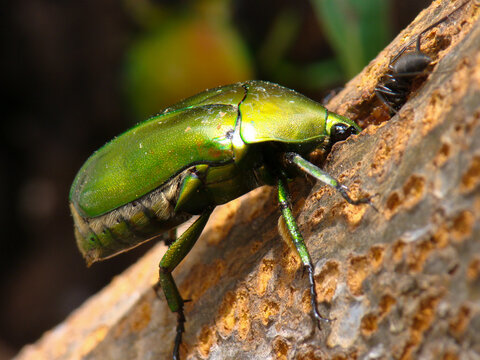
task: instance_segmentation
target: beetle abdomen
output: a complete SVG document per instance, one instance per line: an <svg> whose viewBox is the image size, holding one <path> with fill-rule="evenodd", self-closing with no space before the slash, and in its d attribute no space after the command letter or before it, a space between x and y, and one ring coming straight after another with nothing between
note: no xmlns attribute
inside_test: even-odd
<svg viewBox="0 0 480 360"><path fill-rule="evenodd" d="M91 218L82 217L71 202L70 207L74 219L77 244L88 264L113 256L121 252L126 251L186 221L191 215L184 213L179 214L174 211L178 198L181 184L187 171L183 171L160 187L138 199L100 216Z"/></svg>

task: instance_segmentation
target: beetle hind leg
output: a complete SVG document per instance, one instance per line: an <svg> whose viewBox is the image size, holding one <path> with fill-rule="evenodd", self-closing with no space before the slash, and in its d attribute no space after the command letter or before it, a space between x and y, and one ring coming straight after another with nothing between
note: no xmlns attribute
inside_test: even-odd
<svg viewBox="0 0 480 360"><path fill-rule="evenodd" d="M185 318L184 311L184 306L185 300L183 300L172 276L172 272L188 253L192 248L202 232L213 210L209 209L202 214L179 238L170 245L167 251L164 255L159 265L159 284L163 291L169 307L171 311L177 313L177 327L173 355L174 360L179 359L179 350L182 340L182 335L184 331Z"/></svg>

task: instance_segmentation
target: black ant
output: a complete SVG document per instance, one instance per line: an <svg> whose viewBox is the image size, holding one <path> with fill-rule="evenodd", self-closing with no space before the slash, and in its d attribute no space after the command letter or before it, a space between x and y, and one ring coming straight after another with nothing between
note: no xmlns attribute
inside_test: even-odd
<svg viewBox="0 0 480 360"><path fill-rule="evenodd" d="M416 39L412 41L400 50L391 60L389 64L389 72L382 78L383 82L375 87L375 92L378 98L394 113L398 112L405 103L412 87L413 81L417 75L425 74L425 70L432 61L431 57L421 51L420 46L422 35L446 21L455 13L465 6L471 0L467 0L450 13L420 32ZM416 42L416 47L414 51L409 52L405 52L414 42Z"/></svg>

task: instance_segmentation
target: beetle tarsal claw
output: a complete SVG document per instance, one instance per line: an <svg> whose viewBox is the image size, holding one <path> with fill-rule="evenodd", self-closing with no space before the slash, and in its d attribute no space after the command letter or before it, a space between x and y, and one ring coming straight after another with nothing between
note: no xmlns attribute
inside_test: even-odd
<svg viewBox="0 0 480 360"><path fill-rule="evenodd" d="M179 354L180 346L182 342L182 336L184 331L185 333L185 327L184 325L186 321L183 311L183 308L177 312L177 325L173 354L173 360L179 360L180 358Z"/></svg>
<svg viewBox="0 0 480 360"><path fill-rule="evenodd" d="M371 206L376 212L379 212L378 208L375 206L371 200L371 199L379 194L375 194L367 197L354 200L348 194L349 190L347 186L340 184L335 188L340 192L340 193L345 200L350 204L354 205L367 204Z"/></svg>
<svg viewBox="0 0 480 360"><path fill-rule="evenodd" d="M325 322L328 323L334 320L334 319L327 318L320 315L318 308L318 304L317 295L315 287L314 270L313 265L309 264L311 265L304 266L304 271L308 271L310 286L311 303L312 309L313 314L317 322L317 326L320 330L321 328L321 322Z"/></svg>
<svg viewBox="0 0 480 360"><path fill-rule="evenodd" d="M373 198L377 196L379 196L379 194L377 193L373 195L368 197L367 200L368 198L368 204L378 213L380 212L378 208L375 206L371 200Z"/></svg>

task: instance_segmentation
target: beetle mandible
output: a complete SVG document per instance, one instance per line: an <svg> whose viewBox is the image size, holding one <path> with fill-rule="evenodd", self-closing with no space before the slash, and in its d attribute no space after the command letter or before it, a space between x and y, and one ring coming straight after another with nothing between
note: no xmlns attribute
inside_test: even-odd
<svg viewBox="0 0 480 360"><path fill-rule="evenodd" d="M228 202L262 185L277 185L281 212L301 261L308 274L313 315L319 324L329 320L321 316L317 308L313 264L291 210L287 181L304 172L338 190L345 200L352 204L370 203L370 197L353 200L348 194L348 188L308 161L303 157L320 147L330 145L362 130L355 122L331 112L316 102L290 89L264 81L248 81L205 91L171 106L159 114L139 124L109 142L91 156L80 169L72 185L69 198L77 244L88 265L128 250L184 222L193 215L199 215L198 219L179 237L171 244L160 262L159 282L171 311L177 313L177 330L172 358L178 359L185 319L183 309L184 303L171 273L195 244L215 206Z"/></svg>

